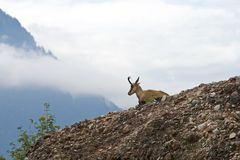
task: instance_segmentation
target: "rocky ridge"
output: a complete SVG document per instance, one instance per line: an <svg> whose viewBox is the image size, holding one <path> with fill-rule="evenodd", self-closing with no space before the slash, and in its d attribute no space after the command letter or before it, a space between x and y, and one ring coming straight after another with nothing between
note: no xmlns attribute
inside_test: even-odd
<svg viewBox="0 0 240 160"><path fill-rule="evenodd" d="M127 159L142 160L146 159L153 160L201 160L205 159L210 160L240 160L240 77L233 77L226 81L215 82L208 84L201 84L195 88L183 91L179 94L163 98L159 104L150 104L140 106L123 111L110 113L104 116L90 120L86 120L54 133L48 134L34 146L31 149L27 155L28 159L33 160L42 159L55 160L86 160L96 159L100 160L113 159L120 160Z"/></svg>

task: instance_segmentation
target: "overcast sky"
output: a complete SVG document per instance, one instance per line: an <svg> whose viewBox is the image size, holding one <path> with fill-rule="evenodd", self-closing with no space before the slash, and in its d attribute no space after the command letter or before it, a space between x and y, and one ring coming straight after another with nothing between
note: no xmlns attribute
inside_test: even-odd
<svg viewBox="0 0 240 160"><path fill-rule="evenodd" d="M179 91L193 87L199 84L226 79L232 76L240 74L240 8L240 0L234 0L148 0L43 0L39 1L33 0L0 0L0 8L19 20L24 27L33 35L39 44L50 50L58 57L59 61L55 61L43 58L37 60L17 57L15 49L4 45L0 45L0 86L26 86L30 85L51 86L75 94L85 93L102 95L122 107L133 105L137 103L136 97L127 96L129 86L126 76L131 75L135 80L139 75L143 89L160 89L172 94L178 93Z"/></svg>

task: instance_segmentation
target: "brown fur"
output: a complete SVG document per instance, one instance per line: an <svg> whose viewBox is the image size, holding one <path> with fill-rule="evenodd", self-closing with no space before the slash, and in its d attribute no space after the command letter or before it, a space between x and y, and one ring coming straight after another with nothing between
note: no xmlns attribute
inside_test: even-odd
<svg viewBox="0 0 240 160"><path fill-rule="evenodd" d="M129 97L130 96L135 93L138 98L139 105L142 104L148 103L149 102L153 102L155 100L160 100L164 95L168 96L168 94L162 91L158 90L142 90L141 86L138 84L141 84L137 81L139 81L139 76L138 79L134 82L136 83L132 83L130 80L130 77L128 77L128 80L131 85L131 87L128 93Z"/></svg>

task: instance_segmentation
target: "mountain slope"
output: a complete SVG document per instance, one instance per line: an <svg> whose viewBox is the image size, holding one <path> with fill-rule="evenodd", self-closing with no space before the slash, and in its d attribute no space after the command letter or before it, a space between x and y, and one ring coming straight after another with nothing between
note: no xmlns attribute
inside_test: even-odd
<svg viewBox="0 0 240 160"><path fill-rule="evenodd" d="M78 123L54 133L47 135L34 146L32 148L27 155L29 159L33 160L38 159L63 159L67 160L88 159L97 159L101 160L112 159L146 159L171 160L175 159L180 160L203 160L201 159L216 160L229 159L236 160L240 159L240 77L235 77L225 81L208 84L202 84L192 89L184 91L176 95L167 97L159 104L152 104L146 105L120 112L110 113L104 116Z"/></svg>
<svg viewBox="0 0 240 160"><path fill-rule="evenodd" d="M10 16L0 9L0 43L6 44L11 46L14 47L23 49L27 52L26 53L30 51L35 51L30 53L34 53L38 55L45 55L50 56L54 58L57 58L50 52L52 51L44 51L46 50L42 47L38 46L34 38L20 23L17 19Z"/></svg>
<svg viewBox="0 0 240 160"><path fill-rule="evenodd" d="M102 97L98 96L88 95L81 95L74 97L67 93L62 92L57 90L46 88L14 88L16 89L7 88L5 89L1 88L0 91L0 143L1 141L0 150L0 154L4 154L6 157L6 152L9 148L9 143L15 141L17 138L17 127L22 126L28 130L31 128L29 121L29 119L33 119L37 120L38 117L43 114L43 103L48 102L51 106L51 112L56 118L58 126L59 124L62 127L69 125L77 121L86 119L87 118L92 118L108 113L108 112L120 110L116 105Z"/></svg>

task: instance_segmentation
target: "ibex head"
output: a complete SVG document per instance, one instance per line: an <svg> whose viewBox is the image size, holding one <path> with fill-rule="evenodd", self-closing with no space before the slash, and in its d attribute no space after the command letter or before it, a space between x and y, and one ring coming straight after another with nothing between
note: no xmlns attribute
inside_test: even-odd
<svg viewBox="0 0 240 160"><path fill-rule="evenodd" d="M139 84L139 76L137 79L135 82L136 83L132 83L130 80L130 77L128 77L128 82L129 82L131 86L129 91L128 94L128 95L132 95L132 94L136 93L137 89L138 90L140 82Z"/></svg>

